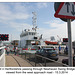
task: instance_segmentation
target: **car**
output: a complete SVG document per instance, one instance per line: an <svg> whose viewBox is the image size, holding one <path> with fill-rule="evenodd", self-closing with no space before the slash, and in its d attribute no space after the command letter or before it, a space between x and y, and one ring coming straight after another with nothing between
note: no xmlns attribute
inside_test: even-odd
<svg viewBox="0 0 75 75"><path fill-rule="evenodd" d="M64 59L63 58L62 63L68 65L68 59ZM75 56L73 56L73 66L75 66Z"/></svg>
<svg viewBox="0 0 75 75"><path fill-rule="evenodd" d="M43 56L56 61L58 60L59 56L55 49L53 48L42 48L44 49L37 50L36 54ZM39 58L40 58L40 57L39 56Z"/></svg>

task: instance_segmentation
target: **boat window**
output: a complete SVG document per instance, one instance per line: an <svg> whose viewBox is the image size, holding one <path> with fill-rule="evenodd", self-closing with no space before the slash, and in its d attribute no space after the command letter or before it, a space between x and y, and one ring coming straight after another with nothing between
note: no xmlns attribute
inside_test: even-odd
<svg viewBox="0 0 75 75"><path fill-rule="evenodd" d="M30 31L29 34L30 36Z"/></svg>
<svg viewBox="0 0 75 75"><path fill-rule="evenodd" d="M30 31L29 34L30 35L31 35Z"/></svg>
<svg viewBox="0 0 75 75"><path fill-rule="evenodd" d="M34 35L34 33L31 34Z"/></svg>

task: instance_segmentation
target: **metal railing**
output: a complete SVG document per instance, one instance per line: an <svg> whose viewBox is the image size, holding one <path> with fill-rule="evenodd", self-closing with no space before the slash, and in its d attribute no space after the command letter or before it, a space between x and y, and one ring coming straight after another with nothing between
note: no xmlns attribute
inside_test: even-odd
<svg viewBox="0 0 75 75"><path fill-rule="evenodd" d="M35 67L37 63L36 64L37 58L37 56L41 58L43 58L45 68L47 64L47 59L48 61L52 61L52 62L60 64L62 66L69 67L69 66L58 61L53 60L49 58L36 54L35 55ZM58 66L59 68L59 65Z"/></svg>
<svg viewBox="0 0 75 75"><path fill-rule="evenodd" d="M0 56L3 54L4 50L2 49L0 49Z"/></svg>
<svg viewBox="0 0 75 75"><path fill-rule="evenodd" d="M0 67L5 67L5 45L4 47L0 47Z"/></svg>
<svg viewBox="0 0 75 75"><path fill-rule="evenodd" d="M34 63L34 66L37 66L39 63L41 66L50 67L51 66L51 67L60 67L61 66L61 67L70 67L68 65L64 64L62 62L57 61L48 58L46 57L36 54L36 52L32 53L27 51L23 55L20 56L26 59L28 62L32 63L33 66L33 63ZM40 58L39 60L38 58ZM41 61L39 61L41 59ZM49 61L48 63L47 61ZM39 57L37 58L37 57ZM42 60L42 59L44 59ZM53 66L52 66L53 65Z"/></svg>

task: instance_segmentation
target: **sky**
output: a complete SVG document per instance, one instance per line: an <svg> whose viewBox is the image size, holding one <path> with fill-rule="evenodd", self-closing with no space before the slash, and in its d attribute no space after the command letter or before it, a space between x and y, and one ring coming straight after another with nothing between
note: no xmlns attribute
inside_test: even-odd
<svg viewBox="0 0 75 75"><path fill-rule="evenodd" d="M37 31L39 34L39 35L43 34L43 39L50 40L50 37L54 36L55 37L55 41L59 40L60 38L63 39L61 38L66 38L68 37L67 22L65 22L61 20L58 18L54 17L55 12L54 7L54 2L0 2L0 34L9 34L9 41L14 40L20 40L20 35L22 31L22 30L26 29L30 29L34 26L32 24L32 20L33 14L31 13L35 11L37 14L37 25L39 29L37 29ZM72 37L72 41L75 41L75 21L71 22Z"/></svg>

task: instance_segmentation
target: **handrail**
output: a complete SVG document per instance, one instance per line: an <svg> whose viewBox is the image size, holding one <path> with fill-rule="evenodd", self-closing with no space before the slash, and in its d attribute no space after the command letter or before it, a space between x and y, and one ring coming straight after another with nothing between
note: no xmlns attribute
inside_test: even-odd
<svg viewBox="0 0 75 75"><path fill-rule="evenodd" d="M37 54L34 55L40 57L41 57L50 61L52 61L63 65L67 67L70 67L67 65L62 63L51 59Z"/></svg>
<svg viewBox="0 0 75 75"><path fill-rule="evenodd" d="M5 47L0 47L0 57L4 52L4 50L2 50L6 47L4 46Z"/></svg>
<svg viewBox="0 0 75 75"><path fill-rule="evenodd" d="M2 49L6 47L7 46L4 46L0 47L0 49Z"/></svg>
<svg viewBox="0 0 75 75"><path fill-rule="evenodd" d="M1 47L0 48L0 67L5 67L5 46Z"/></svg>
<svg viewBox="0 0 75 75"><path fill-rule="evenodd" d="M29 51L25 51L25 60L26 58L26 53L29 53L29 58L31 58L30 54L35 54L35 67L37 63L36 64L37 59L36 56L37 56L44 59L45 65L46 67L46 60L52 61L56 63L60 64L65 67L69 67L69 66L58 61L53 60L49 58L39 55L34 52ZM30 61L29 60L29 62L30 62Z"/></svg>

